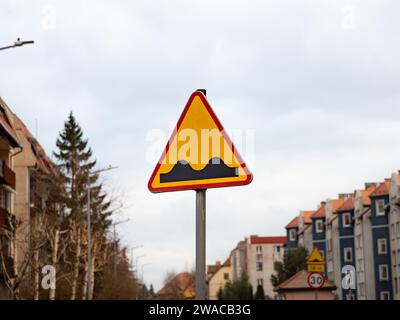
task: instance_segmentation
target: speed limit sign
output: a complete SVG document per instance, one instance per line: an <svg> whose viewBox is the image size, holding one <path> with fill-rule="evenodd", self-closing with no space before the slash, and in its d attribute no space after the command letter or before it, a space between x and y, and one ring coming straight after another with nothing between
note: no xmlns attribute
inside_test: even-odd
<svg viewBox="0 0 400 320"><path fill-rule="evenodd" d="M307 282L310 288L314 289L318 289L322 288L325 282L325 278L323 274L322 273L314 272L312 273L310 273L307 278Z"/></svg>

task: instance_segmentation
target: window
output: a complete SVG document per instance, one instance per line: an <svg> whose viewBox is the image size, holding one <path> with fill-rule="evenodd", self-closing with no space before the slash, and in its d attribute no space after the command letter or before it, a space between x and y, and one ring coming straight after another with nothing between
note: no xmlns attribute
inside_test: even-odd
<svg viewBox="0 0 400 320"><path fill-rule="evenodd" d="M290 229L289 232L289 237L290 241L296 241L297 233L296 229Z"/></svg>
<svg viewBox="0 0 400 320"><path fill-rule="evenodd" d="M279 245L275 245L274 247L273 245L273 252L276 253L280 253L280 246Z"/></svg>
<svg viewBox="0 0 400 320"><path fill-rule="evenodd" d="M393 222L391 225L391 239L394 240L395 238L395 225Z"/></svg>
<svg viewBox="0 0 400 320"><path fill-rule="evenodd" d="M390 298L390 293L387 291L382 291L380 294L380 300L389 300Z"/></svg>
<svg viewBox="0 0 400 320"><path fill-rule="evenodd" d="M224 273L224 280L229 280L229 273Z"/></svg>
<svg viewBox="0 0 400 320"><path fill-rule="evenodd" d="M386 265L379 265L379 280L382 281L388 281L388 266Z"/></svg>
<svg viewBox="0 0 400 320"><path fill-rule="evenodd" d="M347 212L342 215L342 221L343 227L350 227L351 225L351 213Z"/></svg>
<svg viewBox="0 0 400 320"><path fill-rule="evenodd" d="M258 253L262 253L262 246L256 246L256 252Z"/></svg>
<svg viewBox="0 0 400 320"><path fill-rule="evenodd" d="M386 238L382 238L377 240L378 248L378 254L381 255L386 255L387 253L387 242Z"/></svg>
<svg viewBox="0 0 400 320"><path fill-rule="evenodd" d="M257 286L263 286L263 280L264 279L261 278L257 279Z"/></svg>
<svg viewBox="0 0 400 320"><path fill-rule="evenodd" d="M385 215L385 211L384 209L385 203L383 199L378 199L380 200L376 200L375 202L376 216L381 216Z"/></svg>
<svg viewBox="0 0 400 320"><path fill-rule="evenodd" d="M263 269L263 263L261 261L257 261L256 264L256 271L262 271Z"/></svg>
<svg viewBox="0 0 400 320"><path fill-rule="evenodd" d="M344 248L344 261L347 262L351 262L353 259L353 255L352 248L350 247L346 247L348 248Z"/></svg>
<svg viewBox="0 0 400 320"><path fill-rule="evenodd" d="M324 229L323 222L323 220L318 219L317 221L316 219L315 225L316 229L316 233L322 233Z"/></svg>
<svg viewBox="0 0 400 320"><path fill-rule="evenodd" d="M397 262L400 267L400 249L398 249L397 252Z"/></svg>
<svg viewBox="0 0 400 320"><path fill-rule="evenodd" d="M396 231L397 237L399 240L400 236L400 221L399 221L397 222L396 223Z"/></svg>

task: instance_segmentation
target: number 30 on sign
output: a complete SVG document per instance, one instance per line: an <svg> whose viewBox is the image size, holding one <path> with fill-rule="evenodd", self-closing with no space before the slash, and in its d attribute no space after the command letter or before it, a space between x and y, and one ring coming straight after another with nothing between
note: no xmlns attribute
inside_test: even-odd
<svg viewBox="0 0 400 320"><path fill-rule="evenodd" d="M307 282L310 288L314 289L318 289L322 288L325 282L325 278L323 274L322 273L312 272L314 273L310 273L307 278Z"/></svg>

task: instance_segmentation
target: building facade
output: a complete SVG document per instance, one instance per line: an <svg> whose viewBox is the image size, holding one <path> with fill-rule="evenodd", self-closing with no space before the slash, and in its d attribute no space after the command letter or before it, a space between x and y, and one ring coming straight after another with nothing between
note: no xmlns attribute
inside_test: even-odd
<svg viewBox="0 0 400 320"><path fill-rule="evenodd" d="M275 292L270 280L271 275L275 273L274 268L274 263L283 260L284 248L287 241L287 238L283 236L273 237L268 237L250 236L247 240L247 244L246 248L247 254L247 273L249 277L249 281L253 288L254 295L258 286L262 286L265 294L271 298L275 298Z"/></svg>
<svg viewBox="0 0 400 320"><path fill-rule="evenodd" d="M226 282L230 281L231 267L231 261L229 257L222 265L220 261L216 261L215 265L208 266L207 271L207 276L208 298L210 300L218 300L218 295L220 291L224 289Z"/></svg>

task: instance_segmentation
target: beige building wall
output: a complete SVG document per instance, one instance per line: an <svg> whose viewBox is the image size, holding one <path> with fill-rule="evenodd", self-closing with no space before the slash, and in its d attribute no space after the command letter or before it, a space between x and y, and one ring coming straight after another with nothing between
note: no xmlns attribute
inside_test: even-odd
<svg viewBox="0 0 400 320"><path fill-rule="evenodd" d="M374 265L371 263L367 263L367 261L373 261L373 255L372 238L370 217L371 211L369 207L365 206L364 207L361 190L356 191L355 206L355 218L354 233L355 255L356 278L357 286L357 300L375 300L375 296Z"/></svg>
<svg viewBox="0 0 400 320"><path fill-rule="evenodd" d="M16 259L17 265L20 265L26 259L27 251L29 247L30 225L30 176L29 172L30 168L34 166L36 162L35 158L32 152L31 145L24 132L21 124L18 119L14 116L13 123L17 136L23 148L22 152L16 154L13 160L14 164L13 169L16 175L16 191L14 201L14 213L17 218L21 220L22 223L18 230L17 234Z"/></svg>
<svg viewBox="0 0 400 320"><path fill-rule="evenodd" d="M246 258L247 253L246 252L246 246L247 246L245 241L240 241L242 242L239 242L236 248L232 251L230 259L231 268L230 271L230 279L233 281L238 280L243 272L247 272L247 268L246 263L247 263Z"/></svg>
<svg viewBox="0 0 400 320"><path fill-rule="evenodd" d="M272 298L276 297L276 293L272 290L274 289L270 281L271 275L275 273L274 268L274 263L277 261L282 261L284 252L284 243L250 244L250 237L247 241L247 272L249 277L249 281L253 288L253 293L255 293L258 285L261 281L262 283L265 295L267 295ZM262 262L262 270L258 271L257 268L257 262ZM261 246L261 251L256 248Z"/></svg>
<svg viewBox="0 0 400 320"><path fill-rule="evenodd" d="M305 220L304 211L301 211L299 216L298 245L298 246L302 246L306 248L308 251L308 253L311 253L313 249L312 236L312 227L311 223L306 223Z"/></svg>
<svg viewBox="0 0 400 320"><path fill-rule="evenodd" d="M218 292L221 288L223 289L226 283L230 280L231 268L230 266L221 266L211 277L208 282L209 301L210 300L217 300L218 298Z"/></svg>
<svg viewBox="0 0 400 320"><path fill-rule="evenodd" d="M393 173L391 178L390 201L389 225L390 235L389 235L391 251L392 271L393 300L400 300L400 206L400 175L397 173Z"/></svg>

